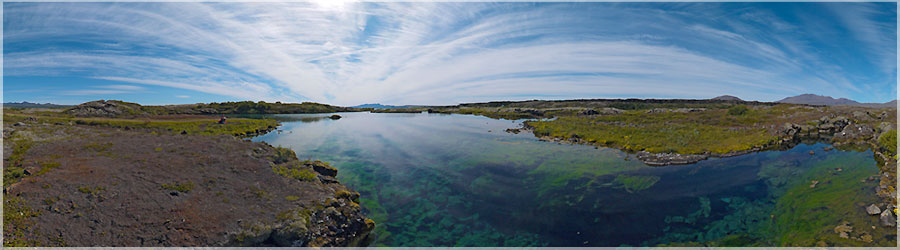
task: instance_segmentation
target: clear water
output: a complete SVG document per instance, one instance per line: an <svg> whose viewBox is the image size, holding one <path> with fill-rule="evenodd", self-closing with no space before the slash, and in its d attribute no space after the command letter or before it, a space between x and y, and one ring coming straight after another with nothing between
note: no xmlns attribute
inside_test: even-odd
<svg viewBox="0 0 900 250"><path fill-rule="evenodd" d="M518 121L500 120L468 115L341 113L342 120L322 119L332 114L271 115L283 123L279 130L253 139L291 148L303 159L318 159L330 162L339 169L338 180L361 193L361 204L377 223L374 245L401 246L649 246L677 242L707 242L738 234L750 236L755 243L765 245L789 245L791 240L804 237L816 238L826 227L851 217L854 223L876 223L855 206L877 201L873 194L874 182L864 182L865 177L878 174L871 152L824 151L825 144L801 144L788 151L770 151L679 166L649 167L618 150L581 145L563 145L539 140L529 133L507 134L504 129L518 127ZM795 211L807 203L794 204L794 199L816 203L817 192L837 192L845 189L854 197L832 197L845 200L822 209L809 230L812 236L784 236L805 231L791 227L806 216ZM877 243L892 238L886 233L872 231ZM809 188L811 179L820 180L823 187Z"/></svg>

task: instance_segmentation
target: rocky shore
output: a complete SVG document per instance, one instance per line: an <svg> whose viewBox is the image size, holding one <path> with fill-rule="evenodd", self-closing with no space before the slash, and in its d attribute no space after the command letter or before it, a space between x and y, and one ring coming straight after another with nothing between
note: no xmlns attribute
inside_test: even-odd
<svg viewBox="0 0 900 250"><path fill-rule="evenodd" d="M4 174L4 246L121 246L134 247L185 246L367 246L369 239L368 234L374 227L373 221L365 217L359 203L359 194L340 184L335 178L338 171L326 163L315 161L299 161L292 151L227 135L158 134L142 130L93 126L43 123L33 120L4 124L4 167L15 166L21 172ZM7 179L8 175L19 179Z"/></svg>

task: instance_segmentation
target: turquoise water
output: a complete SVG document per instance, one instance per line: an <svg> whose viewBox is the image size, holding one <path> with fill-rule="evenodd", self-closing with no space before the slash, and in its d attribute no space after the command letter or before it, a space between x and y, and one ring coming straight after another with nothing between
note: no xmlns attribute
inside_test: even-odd
<svg viewBox="0 0 900 250"><path fill-rule="evenodd" d="M874 183L863 180L878 173L871 152L824 151L825 144L801 144L788 151L770 151L722 159L713 159L690 165L661 167L650 167L618 150L581 145L564 145L540 141L529 133L511 134L503 130L520 126L518 121L500 120L468 115L341 113L342 120L322 119L332 114L271 115L284 122L277 131L252 139L292 148L301 159L318 159L330 162L339 169L338 180L361 193L361 205L377 223L374 246L637 246L676 243L717 241L740 245L791 245L792 239L808 237L814 240L834 238L824 229L850 217L853 224L874 223L873 219L843 205L825 206L809 227L810 235L783 237L805 231L791 227L803 216L797 217L792 206L800 206L784 199L789 196L805 195L791 200L817 202L818 192L836 192L849 188L854 197L833 197L853 205L878 201L873 195ZM809 185L810 178L822 180L822 187L807 195L801 188ZM890 239L891 234L872 229L877 242L864 244L876 244ZM739 240L727 235L742 235Z"/></svg>

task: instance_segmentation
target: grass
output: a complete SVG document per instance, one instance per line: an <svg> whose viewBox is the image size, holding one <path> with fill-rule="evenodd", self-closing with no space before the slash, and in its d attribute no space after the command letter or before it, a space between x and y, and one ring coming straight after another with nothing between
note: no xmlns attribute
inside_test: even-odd
<svg viewBox="0 0 900 250"><path fill-rule="evenodd" d="M194 183L190 181L185 182L187 183L178 183L166 184L162 184L162 188L169 190L177 191L182 192L187 192L191 191L194 187Z"/></svg>
<svg viewBox="0 0 900 250"><path fill-rule="evenodd" d="M59 167L61 164L57 162L42 162L41 164L40 162L41 168L35 175L42 175L46 173L55 168Z"/></svg>
<svg viewBox="0 0 900 250"><path fill-rule="evenodd" d="M87 186L83 186L78 188L78 191L82 193L89 194L95 197L100 195L105 189L105 188L101 186L97 186L92 188Z"/></svg>
<svg viewBox="0 0 900 250"><path fill-rule="evenodd" d="M12 145L12 152L8 156L4 162L3 173L3 184L5 188L12 184L17 182L25 176L23 165L25 153L30 149L33 144L33 141L27 138L15 137L8 140Z"/></svg>
<svg viewBox="0 0 900 250"><path fill-rule="evenodd" d="M32 217L36 217L41 214L39 210L32 209L26 205L23 199L15 196L4 195L3 214L3 247L16 247L39 246L40 242L36 241L31 235Z"/></svg>
<svg viewBox="0 0 900 250"><path fill-rule="evenodd" d="M103 152L109 150L113 145L113 144L108 142L106 143L93 142L88 144L87 144L83 147L90 149L97 152Z"/></svg>
<svg viewBox="0 0 900 250"><path fill-rule="evenodd" d="M222 135L249 136L279 126L278 122L272 119L255 119L233 118L228 119L227 124L217 124L217 118L201 119L196 118L175 120L149 119L125 119L103 118L78 118L62 114L48 115L30 115L11 113L4 113L4 120L22 120L27 117L34 117L40 122L51 123L74 124L92 126L108 127L126 129L147 129L157 133L178 134L183 132L194 135Z"/></svg>
<svg viewBox="0 0 900 250"><path fill-rule="evenodd" d="M620 149L631 152L644 151L655 153L679 153L684 154L725 153L746 150L773 142L779 138L772 135L764 128L743 126L743 124L751 124L764 120L770 114L747 111L740 117L727 115L725 110L716 110L689 114L673 112L650 114L640 111L629 111L619 115L591 117L575 116L565 116L551 121L529 121L525 124L534 127L535 135L562 138L577 138L601 145Z"/></svg>

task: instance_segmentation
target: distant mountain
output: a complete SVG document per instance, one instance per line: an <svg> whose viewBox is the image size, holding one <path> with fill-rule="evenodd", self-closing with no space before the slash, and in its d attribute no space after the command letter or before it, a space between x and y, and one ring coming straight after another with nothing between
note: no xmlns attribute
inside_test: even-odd
<svg viewBox="0 0 900 250"><path fill-rule="evenodd" d="M384 105L376 103L377 104L366 104L354 106L351 107L354 108L363 108L384 109L390 109L407 108L418 107L422 107L421 105L417 106L418 105L404 105L400 106L388 105Z"/></svg>
<svg viewBox="0 0 900 250"><path fill-rule="evenodd" d="M710 100L715 100L732 101L743 101L743 100L737 97L729 95L724 95L716 97L715 97Z"/></svg>
<svg viewBox="0 0 900 250"><path fill-rule="evenodd" d="M24 102L18 103L13 102L11 103L3 103L3 107L6 108L64 108L71 107L71 105L62 105L47 103L42 104L40 103L32 103L25 101Z"/></svg>
<svg viewBox="0 0 900 250"><path fill-rule="evenodd" d="M788 97L776 102L783 103L815 105L834 106L850 106L871 107L875 108L886 107L896 107L896 100L884 103L861 103L845 98L840 98L836 99L829 96L825 96L810 94L803 94L798 96Z"/></svg>

